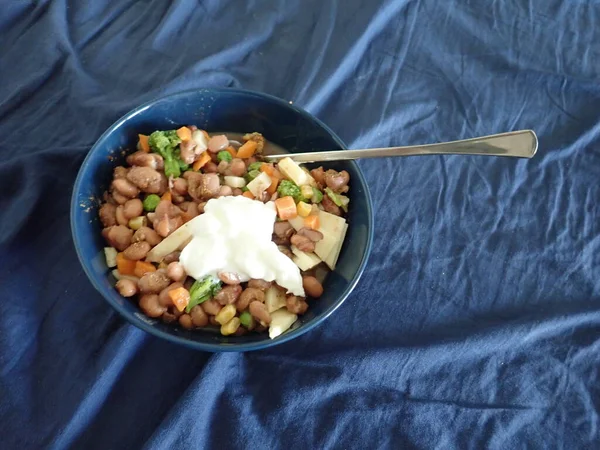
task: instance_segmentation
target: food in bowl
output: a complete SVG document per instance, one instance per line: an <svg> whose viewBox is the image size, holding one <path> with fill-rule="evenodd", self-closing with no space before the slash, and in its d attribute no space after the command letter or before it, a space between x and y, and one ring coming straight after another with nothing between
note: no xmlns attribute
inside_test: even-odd
<svg viewBox="0 0 600 450"><path fill-rule="evenodd" d="M149 136L139 135L138 150L126 157L127 166L115 167L110 188L104 194L99 214L103 227L102 234L108 245L105 249L106 261L116 279L116 288L123 297L134 298L145 315L189 329L218 329L224 336L267 331L272 339L288 330L323 292L322 282L326 272L335 268L348 226L344 217L348 207L349 174L345 171L325 170L321 167L309 171L288 157L272 164L261 161L262 152L269 143L259 132L240 136L220 133L211 135L193 126L185 126L176 130L156 131Z"/></svg>

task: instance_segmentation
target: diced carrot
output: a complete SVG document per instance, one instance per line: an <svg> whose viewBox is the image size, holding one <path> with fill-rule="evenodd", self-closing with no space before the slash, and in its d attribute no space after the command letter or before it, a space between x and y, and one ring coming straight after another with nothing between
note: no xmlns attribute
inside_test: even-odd
<svg viewBox="0 0 600 450"><path fill-rule="evenodd" d="M151 263L143 261L136 261L135 264L134 275L140 278L145 274L149 272L153 272L157 270L155 266Z"/></svg>
<svg viewBox="0 0 600 450"><path fill-rule="evenodd" d="M239 158L249 158L254 155L255 152L257 148L257 143L254 141L247 141L238 149L237 156Z"/></svg>
<svg viewBox="0 0 600 450"><path fill-rule="evenodd" d="M134 275L136 261L129 260L121 253L117 253L117 269L121 275Z"/></svg>
<svg viewBox="0 0 600 450"><path fill-rule="evenodd" d="M311 216L307 216L304 220L304 226L307 228L313 229L314 230L318 230L320 227L320 221L318 216L316 215L309 215Z"/></svg>
<svg viewBox="0 0 600 450"><path fill-rule="evenodd" d="M150 148L148 139L148 135L138 134L139 142L139 148L144 152L148 153L150 152Z"/></svg>
<svg viewBox="0 0 600 450"><path fill-rule="evenodd" d="M161 198L161 200L165 200L171 202L172 202L172 195L170 191L166 191Z"/></svg>
<svg viewBox="0 0 600 450"><path fill-rule="evenodd" d="M266 173L270 176L272 176L275 170L273 165L268 163L263 163L260 167L259 171Z"/></svg>
<svg viewBox="0 0 600 450"><path fill-rule="evenodd" d="M176 132L179 138L183 141L188 141L192 139L192 134L191 130L188 127L184 126L180 128L176 131Z"/></svg>
<svg viewBox="0 0 600 450"><path fill-rule="evenodd" d="M266 190L266 191L269 195L273 195L277 190L278 185L280 180L272 176L270 176L271 180L272 180L271 184Z"/></svg>
<svg viewBox="0 0 600 450"><path fill-rule="evenodd" d="M182 219L184 224L188 222L193 218L190 214L185 211L183 211L180 216Z"/></svg>
<svg viewBox="0 0 600 450"><path fill-rule="evenodd" d="M254 199L255 198L251 191L246 191L244 192L243 192L242 196L252 199Z"/></svg>
<svg viewBox="0 0 600 450"><path fill-rule="evenodd" d="M184 310L189 303L190 298L190 294L188 290L183 287L180 287L175 289L168 291L168 295L173 303L180 312Z"/></svg>
<svg viewBox="0 0 600 450"><path fill-rule="evenodd" d="M297 217L297 207L293 197L289 196L285 196L275 200L275 204L279 217L283 220L288 220Z"/></svg>
<svg viewBox="0 0 600 450"><path fill-rule="evenodd" d="M194 162L192 167L194 171L198 171L205 165L212 160L210 154L206 151L204 151L201 155L199 159Z"/></svg>
<svg viewBox="0 0 600 450"><path fill-rule="evenodd" d="M227 152L230 153L233 158L235 158L237 157L237 153L234 147L230 146L229 145L226 149Z"/></svg>

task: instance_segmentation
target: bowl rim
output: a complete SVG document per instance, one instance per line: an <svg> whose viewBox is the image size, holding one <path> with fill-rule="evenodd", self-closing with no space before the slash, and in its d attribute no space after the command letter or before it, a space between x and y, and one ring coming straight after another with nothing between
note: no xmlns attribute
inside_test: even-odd
<svg viewBox="0 0 600 450"><path fill-rule="evenodd" d="M76 210L79 206L78 197L85 169L89 163L91 156L103 142L106 138L124 123L154 105L164 101L187 97L191 94L206 93L230 94L230 93L265 99L290 109L307 119L313 121L327 132L341 149L347 148L343 141L322 121L305 110L287 101L269 94L255 91L235 88L198 88L181 91L155 98L144 103L126 113L113 123L95 142L88 152L81 165L74 183L71 197L70 218L71 233L77 256L82 267L88 279L104 300L108 302L128 323L153 335L173 343L197 350L211 352L243 352L264 349L282 344L298 337L310 331L330 317L346 300L355 287L362 276L371 252L374 233L374 219L372 209L372 199L368 185L364 176L358 165L355 161L347 161L354 166L363 185L367 201L367 212L369 230L365 250L355 275L337 301L312 321L297 328L286 332L276 338L257 342L224 344L220 343L207 343L190 340L182 336L178 336L167 333L141 320L135 321L132 314L126 310L125 306L119 304L103 294L101 285L94 277L88 264L83 258L80 250L82 239L76 230L75 223Z"/></svg>

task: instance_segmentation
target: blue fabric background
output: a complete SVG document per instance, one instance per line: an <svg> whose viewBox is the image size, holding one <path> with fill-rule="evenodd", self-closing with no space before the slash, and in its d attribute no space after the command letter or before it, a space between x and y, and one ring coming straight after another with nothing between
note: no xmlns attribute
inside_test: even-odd
<svg viewBox="0 0 600 450"><path fill-rule="evenodd" d="M165 448L345 449L386 448L591 448L600 442L600 2L592 0L436 0L122 1L75 2L10 0L0 4L0 424L2 448L104 449ZM185 88L231 86L263 91L291 101L320 117L353 148L436 142L532 127L540 137L540 151L532 161L473 157L423 157L359 162L370 183L376 211L376 237L369 267L352 296L324 325L294 341L271 350L245 354L205 354L180 348L151 337L121 321L93 289L80 268L71 241L68 218L69 194L79 166L94 141L118 117L142 102Z"/></svg>

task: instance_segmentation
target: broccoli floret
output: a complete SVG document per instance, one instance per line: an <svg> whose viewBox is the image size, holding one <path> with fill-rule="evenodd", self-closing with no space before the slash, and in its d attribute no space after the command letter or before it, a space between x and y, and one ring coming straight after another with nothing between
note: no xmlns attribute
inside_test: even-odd
<svg viewBox="0 0 600 450"><path fill-rule="evenodd" d="M248 183L256 178L256 177L260 175L260 172L257 170L250 170L245 176L245 178Z"/></svg>
<svg viewBox="0 0 600 450"><path fill-rule="evenodd" d="M303 200L304 198L301 193L301 188L291 181L287 180L282 180L279 185L277 191L280 197L290 196L293 197L296 203Z"/></svg>
<svg viewBox="0 0 600 450"><path fill-rule="evenodd" d="M248 166L248 171L256 170L260 170L261 167L263 163L259 161L253 163Z"/></svg>
<svg viewBox="0 0 600 450"><path fill-rule="evenodd" d="M311 199L312 203L319 203L322 201L323 197L323 193L318 189L314 187L311 189L313 190L313 194Z"/></svg>
<svg viewBox="0 0 600 450"><path fill-rule="evenodd" d="M163 158L167 158L168 153L173 157L173 152L178 145L181 141L177 134L175 130L168 130L166 131L156 131L152 133L149 137L148 142L150 146L153 151L160 154Z"/></svg>
<svg viewBox="0 0 600 450"><path fill-rule="evenodd" d="M165 175L168 176L179 177L181 174L181 170L186 166L180 158L177 148L181 141L175 130L168 130L166 131L156 131L151 134L148 141L150 146L153 151L159 154L163 157L165 166Z"/></svg>
<svg viewBox="0 0 600 450"><path fill-rule="evenodd" d="M232 160L232 155L227 151L220 151L219 153L218 151L217 157L218 161L222 161L231 162Z"/></svg>
<svg viewBox="0 0 600 450"><path fill-rule="evenodd" d="M200 280L196 280L190 289L190 300L186 308L186 312L189 313L193 307L202 303L208 300L221 290L221 281L211 276L207 276Z"/></svg>
<svg viewBox="0 0 600 450"><path fill-rule="evenodd" d="M337 194L327 187L325 191L329 198L339 207L341 207L346 213L348 210L349 199L348 197L343 195Z"/></svg>

